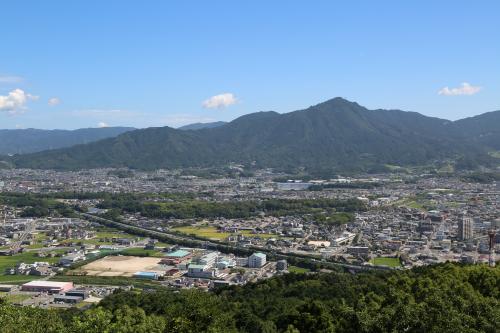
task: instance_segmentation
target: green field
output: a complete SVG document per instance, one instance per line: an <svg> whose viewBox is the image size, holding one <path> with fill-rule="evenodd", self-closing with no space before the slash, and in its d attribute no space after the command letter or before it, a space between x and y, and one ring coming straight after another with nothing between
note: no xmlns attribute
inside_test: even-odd
<svg viewBox="0 0 500 333"><path fill-rule="evenodd" d="M373 259L369 261L374 265L379 266L398 267L402 266L399 258L382 257L373 258Z"/></svg>
<svg viewBox="0 0 500 333"><path fill-rule="evenodd" d="M208 226L188 226L184 227L179 227L172 229L188 235L194 235L198 237L201 237L210 239L223 240L232 235L241 234L247 237L254 237L269 238L278 237L277 235L267 234L254 234L247 230L242 230L237 233L219 232L216 227Z"/></svg>
<svg viewBox="0 0 500 333"><path fill-rule="evenodd" d="M54 263L58 262L60 258L54 257L38 257L36 251L29 251L31 252L26 252L18 254L11 256L0 256L0 275L4 275L7 268L14 267L17 263L22 262L29 264L36 262L45 262ZM62 253L60 252L64 250L55 250L50 252Z"/></svg>
<svg viewBox="0 0 500 333"><path fill-rule="evenodd" d="M39 276L25 275L0 275L0 284L13 284L18 285L16 284L21 284L32 281L33 280L37 280L41 278Z"/></svg>
<svg viewBox="0 0 500 333"><path fill-rule="evenodd" d="M20 304L21 303L25 300L31 298L31 296L26 294L11 294L0 292L0 298L1 298L11 303L16 303Z"/></svg>
<svg viewBox="0 0 500 333"><path fill-rule="evenodd" d="M129 248L131 249L126 249L119 252L122 255L132 256L157 257L163 257L164 255L161 251L153 250L148 250L141 248Z"/></svg>
<svg viewBox="0 0 500 333"><path fill-rule="evenodd" d="M310 269L300 267L296 266L288 266L288 271L292 273L305 273L310 272Z"/></svg>
<svg viewBox="0 0 500 333"><path fill-rule="evenodd" d="M423 197L407 197L409 198L404 198L394 202L392 205L395 206L405 206L409 208L424 210L430 210L435 209L435 205L430 202L430 200L422 198Z"/></svg>
<svg viewBox="0 0 500 333"><path fill-rule="evenodd" d="M85 244L104 245L110 245L114 244L110 241L100 241L105 239L120 238L135 238L142 239L145 237L139 237L126 233L118 231L104 231L100 232L97 232L95 237L91 239L87 239L83 240L79 239L68 239L60 242L63 243L69 243L74 242L76 243L81 242Z"/></svg>

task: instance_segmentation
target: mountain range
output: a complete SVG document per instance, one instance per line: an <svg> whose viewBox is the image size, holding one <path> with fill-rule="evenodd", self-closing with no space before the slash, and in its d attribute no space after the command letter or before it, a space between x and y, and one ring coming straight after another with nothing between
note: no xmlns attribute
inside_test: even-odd
<svg viewBox="0 0 500 333"><path fill-rule="evenodd" d="M448 161L459 167L471 168L480 165L497 166L500 160L490 153L500 149L500 110L457 121L451 121L399 110L371 110L341 98L335 98L306 109L282 114L271 111L248 114L225 124L213 127L190 130L159 127L128 131L116 137L66 148L14 156L5 160L15 167L53 169L73 169L111 167L125 167L141 169L218 166L232 162L284 169L302 167L312 170L331 169L336 170L369 171L388 165L409 166Z"/></svg>
<svg viewBox="0 0 500 333"><path fill-rule="evenodd" d="M10 130L4 129L0 130L0 155L19 154L23 154L36 152L73 146L79 144L84 144L115 136L134 129L129 127L107 127L105 128L89 128L73 130L52 130L30 129L14 129Z"/></svg>
<svg viewBox="0 0 500 333"><path fill-rule="evenodd" d="M221 126L227 124L227 122L221 121L216 121L218 122L202 123L195 123L182 126L177 129L184 130L197 130L207 128L213 128Z"/></svg>

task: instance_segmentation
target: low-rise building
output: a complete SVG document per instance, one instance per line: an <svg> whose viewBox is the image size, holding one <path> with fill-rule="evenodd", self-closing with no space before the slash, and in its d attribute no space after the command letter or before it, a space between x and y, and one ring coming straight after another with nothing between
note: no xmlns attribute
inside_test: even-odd
<svg viewBox="0 0 500 333"><path fill-rule="evenodd" d="M55 293L62 293L67 291L73 289L73 282L67 282L45 281L37 280L26 283L21 286L22 291L40 292Z"/></svg>

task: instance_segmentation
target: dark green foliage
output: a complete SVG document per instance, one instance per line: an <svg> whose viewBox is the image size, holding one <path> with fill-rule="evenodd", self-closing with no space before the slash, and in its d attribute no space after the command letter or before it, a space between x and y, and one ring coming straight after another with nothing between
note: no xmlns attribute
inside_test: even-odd
<svg viewBox="0 0 500 333"><path fill-rule="evenodd" d="M195 123L182 126L177 129L181 130L197 130L209 128L213 128L225 125L228 122L220 121L216 121L218 122L202 123Z"/></svg>
<svg viewBox="0 0 500 333"><path fill-rule="evenodd" d="M74 169L108 167L126 167L140 169L217 166L235 162L262 167L273 167L283 169L295 169L303 166L312 175L330 175L337 171L369 171L378 172L388 170L383 164L402 165L421 165L443 160L461 160L459 167L473 168L480 164L485 165L496 164L498 160L488 155L488 151L495 148L497 144L494 139L483 140L485 134L489 138L497 137L500 124L496 113L484 115L489 121L484 121L480 116L455 123L442 119L427 117L417 113L394 110L370 110L340 98L336 98L304 110L283 114L272 112L260 112L241 117L223 126L188 131L169 128L151 128L124 133L117 137L75 147L14 157L8 160L18 167L64 169Z"/></svg>
<svg viewBox="0 0 500 333"><path fill-rule="evenodd" d="M500 326L500 268L489 268L485 266L462 266L448 263L404 272L366 273L355 275L344 273L316 274L289 274L242 287L230 287L211 293L195 290L175 292L164 290L152 292L118 292L102 301L99 306L83 312L74 311L58 312L0 305L0 324L3 332L168 332L241 332L256 333L291 332L313 333L318 332L464 332L477 333L482 332L497 333Z"/></svg>
<svg viewBox="0 0 500 333"><path fill-rule="evenodd" d="M354 199L347 200L327 199L304 199L298 200L272 199L261 201L252 201L214 202L194 200L188 200L173 202L164 202L160 203L156 202L140 201L137 197L125 195L123 196L117 195L112 198L104 200L98 207L112 210L107 213L113 215L107 217L113 220L118 216L120 212L139 213L144 216L154 218L176 218L180 219L193 218L213 218L217 217L234 218L244 218L256 215L261 212L273 216L278 216L313 213L319 210L354 212L366 209L364 205L361 201Z"/></svg>
<svg viewBox="0 0 500 333"><path fill-rule="evenodd" d="M350 223L348 222L353 222L355 218L353 213L345 212L338 212L340 213L326 214L316 214L312 217L315 223L321 225L330 225L335 226Z"/></svg>
<svg viewBox="0 0 500 333"><path fill-rule="evenodd" d="M50 216L61 217L66 217L73 218L77 216L73 208L64 203L55 200L48 196L26 193L0 193L0 204L5 204L17 207L24 208L21 214L21 217L46 217Z"/></svg>
<svg viewBox="0 0 500 333"><path fill-rule="evenodd" d="M492 172L488 173L484 172L475 172L477 173L472 173L467 175L463 177L463 180L466 181L476 183L480 183L487 184L491 183L495 181L500 181L500 172L496 172L496 173Z"/></svg>

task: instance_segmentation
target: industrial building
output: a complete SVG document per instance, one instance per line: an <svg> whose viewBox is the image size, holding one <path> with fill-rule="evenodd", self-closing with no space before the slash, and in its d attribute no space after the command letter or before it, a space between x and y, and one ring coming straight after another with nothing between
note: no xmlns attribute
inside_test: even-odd
<svg viewBox="0 0 500 333"><path fill-rule="evenodd" d="M177 250L166 254L164 258L161 260L160 264L167 265L175 265L180 263L191 258L191 254L189 251L183 250Z"/></svg>
<svg viewBox="0 0 500 333"><path fill-rule="evenodd" d="M199 278L215 278L217 269L210 267L212 266L201 264L190 264L188 267L188 271L187 275L190 277Z"/></svg>
<svg viewBox="0 0 500 333"><path fill-rule="evenodd" d="M38 281L33 281L23 284L21 288L22 291L39 292L45 292L53 294L56 293L62 293L73 289L73 282L64 282L46 281L36 280Z"/></svg>
<svg viewBox="0 0 500 333"><path fill-rule="evenodd" d="M156 280L159 278L160 274L157 272L152 272L141 271L134 273L133 276L135 278L147 279Z"/></svg>

